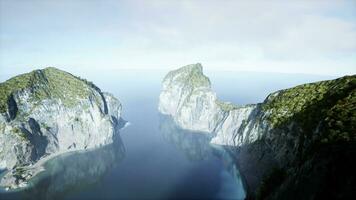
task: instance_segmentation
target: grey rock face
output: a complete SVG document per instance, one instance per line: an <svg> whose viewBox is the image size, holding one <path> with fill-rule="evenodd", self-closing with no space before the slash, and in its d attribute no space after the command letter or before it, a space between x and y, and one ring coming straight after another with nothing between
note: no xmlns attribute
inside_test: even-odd
<svg viewBox="0 0 356 200"><path fill-rule="evenodd" d="M0 84L0 89L4 91L2 98L8 98L7 103L7 108L0 115L0 169L5 170L11 173L20 167L29 167L48 157L70 151L88 149L97 147L112 143L113 136L119 127L118 124L121 114L121 103L112 95L108 93L103 93L94 84L54 68L47 68L16 77Z"/></svg>
<svg viewBox="0 0 356 200"><path fill-rule="evenodd" d="M0 199L31 199L35 200L40 199L62 199L66 197L66 195L77 192L96 184L101 179L105 176L110 169L119 165L124 158L125 154L125 148L120 137L119 133L116 133L113 139L113 143L106 145L102 147L85 151L78 151L62 154L52 159L50 159L43 164L43 171L39 172L38 175L29 180L27 184L30 187L21 188L15 193L0 193ZM9 175L5 176L2 182L12 183L21 178L35 172L31 170L24 171L18 176ZM17 173L22 170L19 167Z"/></svg>
<svg viewBox="0 0 356 200"><path fill-rule="evenodd" d="M259 105L255 105L237 106L227 102L222 102L217 99L216 94L212 91L210 81L203 73L201 64L188 65L167 74L163 81L163 87L159 101L159 111L163 114L170 115L179 126L185 129L210 133L214 133L215 137L210 141L216 144L238 146L255 141L262 136L266 126L269 126L262 121L256 119L261 116L261 110Z"/></svg>
<svg viewBox="0 0 356 200"><path fill-rule="evenodd" d="M272 93L261 103L253 105L237 106L216 100L216 95L210 89L210 82L204 81L209 84L195 84L196 80L207 79L202 73L200 64L186 66L171 72L164 78L159 107L160 112L171 116L175 122L184 129L209 132L216 136L210 142L223 145L233 150L241 172L245 179L248 190L248 199L348 199L355 196L356 178L353 159L356 154L356 145L355 128L356 76L347 76L336 79L301 85Z"/></svg>

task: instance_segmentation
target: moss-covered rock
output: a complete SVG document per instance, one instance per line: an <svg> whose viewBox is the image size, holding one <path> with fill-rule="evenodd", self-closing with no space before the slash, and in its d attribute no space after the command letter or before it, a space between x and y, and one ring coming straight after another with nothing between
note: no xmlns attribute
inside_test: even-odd
<svg viewBox="0 0 356 200"><path fill-rule="evenodd" d="M28 90L31 92L30 101L35 104L39 103L43 100L48 99L57 99L64 103L64 105L69 107L76 105L80 99L85 98L89 96L91 92L90 87L100 91L94 84L90 82L75 76L67 72L57 69L53 67L49 67L42 70L36 70L25 74L19 75L8 80L0 84L0 112L5 113L8 109L8 102L11 96L18 92ZM98 103L101 99L97 99Z"/></svg>
<svg viewBox="0 0 356 200"><path fill-rule="evenodd" d="M237 152L237 156L241 172L246 177L250 198L273 199L308 199L328 197L337 199L340 195L346 197L356 195L350 188L355 188L356 182L355 178L354 165L348 171L346 166L351 162L356 153L356 75L343 77L336 79L300 85L295 87L278 91L269 95L264 102L252 105L239 106L219 101L211 89L209 80L202 72L202 68L200 64L186 66L168 73L163 82L163 89L160 96L159 110L164 114L171 115L177 124L186 129L210 132L214 132L215 137L211 141L212 143L239 147ZM345 179L345 188L327 186ZM326 165L341 177L332 175L328 169L317 172L319 168L323 169L322 164ZM346 163L340 161L339 157L343 157ZM353 175L348 178L347 173Z"/></svg>
<svg viewBox="0 0 356 200"><path fill-rule="evenodd" d="M325 115L328 110L337 103L337 101L349 95L356 87L356 76L346 76L341 78L333 80L307 84L302 85L292 88L284 90L279 91L275 94L271 94L271 98L267 98L263 106L263 109L271 113L268 118L274 126L278 126L288 122L295 119L295 113L301 113L313 109L315 114L316 115L320 116L320 114ZM309 121L306 116L302 116L300 120ZM320 106L318 108L310 106L314 105ZM306 113L306 115L313 114L311 113Z"/></svg>
<svg viewBox="0 0 356 200"><path fill-rule="evenodd" d="M193 64L182 67L176 70L174 70L168 73L164 79L168 79L171 77L178 77L173 81L177 81L183 83L188 86L196 88L197 87L210 87L211 84L209 78L205 76L202 72L202 65L199 63L195 64Z"/></svg>
<svg viewBox="0 0 356 200"><path fill-rule="evenodd" d="M240 107L234 104L229 102L225 102L218 100L215 101L218 106L224 111L229 111L240 108Z"/></svg>
<svg viewBox="0 0 356 200"><path fill-rule="evenodd" d="M356 156L356 75L342 77L337 79L301 85L293 88L282 90L272 94L261 104L262 108L260 118L270 124L270 128L264 137L252 144L247 144L248 151L240 151L239 157L244 158L240 162L242 170L247 174L254 174L257 170L261 175L256 179L261 181L257 184L252 182L253 187L251 196L261 199L287 199L316 198L316 199L345 197L352 196L351 188L356 186L355 173L351 170L347 170L349 165L355 167L351 163L352 157ZM276 170L271 170L272 165L260 165L256 163L269 163L277 163ZM330 187L328 186L345 179L344 188L337 185ZM255 163L253 166L246 166L246 163ZM283 168L283 173L275 173ZM343 157L344 162L339 157ZM324 165L329 167L324 169Z"/></svg>
<svg viewBox="0 0 356 200"><path fill-rule="evenodd" d="M14 188L24 186L18 178L13 178L11 171L21 170L19 167L28 168L32 165L36 165L39 160L44 159L50 155L63 153L68 151L89 149L112 143L114 134L120 129L121 103L114 96L108 93L104 93L96 86L91 82L55 68L50 67L43 69L34 71L14 77L0 84L0 170L7 169L6 175L0 179L0 186ZM32 175L24 177L28 180Z"/></svg>

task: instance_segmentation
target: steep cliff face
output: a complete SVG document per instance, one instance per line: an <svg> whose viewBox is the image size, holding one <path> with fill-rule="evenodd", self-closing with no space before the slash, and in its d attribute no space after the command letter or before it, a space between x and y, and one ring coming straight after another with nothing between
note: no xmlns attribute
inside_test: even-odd
<svg viewBox="0 0 356 200"><path fill-rule="evenodd" d="M356 111L356 76L347 76L338 79L302 85L273 93L260 105L261 109L257 119L269 124L267 130L260 139L253 143L245 145L237 151L237 156L241 171L245 176L250 188L251 196L261 199L269 198L274 199L348 199L355 195L354 189L356 184L353 160L356 154Z"/></svg>
<svg viewBox="0 0 356 200"><path fill-rule="evenodd" d="M51 155L74 150L81 150L101 146L112 142L113 135L117 130L121 112L121 104L117 99L108 93L104 93L92 83L55 68L47 68L42 70L36 70L32 72L14 77L0 84L0 169L7 169L11 173L15 173L17 168L27 166L33 165L41 159Z"/></svg>
<svg viewBox="0 0 356 200"><path fill-rule="evenodd" d="M211 89L211 85L209 79L203 73L201 63L184 66L177 70L168 73L163 82L163 87L159 101L159 110L162 114L171 115L178 125L185 129L207 132L208 133L214 132L216 135L212 140L213 143L227 145L233 145L238 146L244 143L252 142L258 139L262 130L259 129L264 124L256 123L255 119L260 110L260 106L256 105L237 106L226 102L222 102L217 99L216 95Z"/></svg>
<svg viewBox="0 0 356 200"><path fill-rule="evenodd" d="M171 115L180 126L187 129L209 132L214 130L216 121L215 116L219 116L213 114L219 108L215 102L217 96L210 90L210 82L208 78L202 74L202 67L199 63L195 65L189 65L168 73L163 82L163 89L161 95L160 93L159 109L161 113Z"/></svg>
<svg viewBox="0 0 356 200"><path fill-rule="evenodd" d="M185 129L206 132L208 133L215 132L217 136L211 141L218 144L238 145L245 140L250 140L252 141L258 138L258 136L250 133L250 131L246 131L245 137L235 138L235 134L242 123L247 123L246 119L255 114L256 105L251 105L239 107L230 103L222 102L218 100L215 93L211 89L210 81L203 73L201 64L188 65L167 74L163 81L163 88L160 96L158 109L163 114L170 115L178 125Z"/></svg>
<svg viewBox="0 0 356 200"><path fill-rule="evenodd" d="M355 146L356 138L356 76L348 76L333 80L301 85L296 87L275 92L269 95L264 102L254 105L240 106L219 102L210 88L210 84L203 87L213 98L207 99L203 96L182 96L186 87L191 91L195 91L195 87L188 82L190 87L180 81L185 80L174 78L179 76L190 77L189 73L176 74L182 71L193 68L199 69L197 74L203 77L200 64L181 68L167 75L163 81L164 85L160 100L160 111L164 110L169 100L167 94L171 94L171 97L178 97L180 104L172 104L169 112L162 112L171 116L183 128L211 132L215 136L210 142L239 148L235 151L241 171L246 180L250 197L262 199L269 198L276 199L321 198L325 197L342 198L348 198L354 194L356 182L355 173L351 169L356 165L350 164L356 153ZM188 107L189 113L181 114L181 108ZM210 117L200 118L201 113L207 113ZM209 124L209 129L203 129L201 124ZM193 120L191 114L201 121ZM184 102L195 102L188 104ZM197 90L201 90L198 86Z"/></svg>

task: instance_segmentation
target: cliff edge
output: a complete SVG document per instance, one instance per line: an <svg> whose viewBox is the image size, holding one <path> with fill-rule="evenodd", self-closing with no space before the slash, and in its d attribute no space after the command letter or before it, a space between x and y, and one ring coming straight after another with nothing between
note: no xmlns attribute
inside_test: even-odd
<svg viewBox="0 0 356 200"><path fill-rule="evenodd" d="M169 73L163 80L163 88L160 96L159 109L161 113L170 115L179 126L186 129L206 132L214 135L212 143L223 145L232 150L237 159L241 173L245 178L249 198L266 199L323 199L327 198L340 199L352 198L355 194L356 184L355 166L352 161L356 154L356 76L347 76L332 80L300 85L293 88L281 90L268 95L264 102L257 104L239 106L219 101L210 86L210 80L202 73L202 67L199 63L180 68Z"/></svg>
<svg viewBox="0 0 356 200"><path fill-rule="evenodd" d="M0 84L0 169L7 171L6 175L1 178L0 185L9 188L13 188L26 185L26 180L33 176L33 172L29 172L28 169L33 167L41 160L53 155L75 150L82 150L101 146L113 142L113 135L118 131L121 112L121 103L112 95L108 93L104 93L96 86L90 82L58 69L52 67L39 70L37 70L14 77Z"/></svg>

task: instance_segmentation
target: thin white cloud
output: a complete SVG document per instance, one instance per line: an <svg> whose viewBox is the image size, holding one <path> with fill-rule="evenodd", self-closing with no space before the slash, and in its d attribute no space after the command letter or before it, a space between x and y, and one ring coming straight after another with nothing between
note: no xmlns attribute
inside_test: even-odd
<svg viewBox="0 0 356 200"><path fill-rule="evenodd" d="M2 0L0 27L0 46L8 51L0 51L0 70L4 66L31 66L56 65L95 69L108 68L155 68L168 69L195 62L201 62L209 69L268 71L340 75L356 73L356 13L356 5L355 1L244 1L142 1L52 1L48 2L32 1L26 4L6 2ZM21 57L22 61L14 60Z"/></svg>

